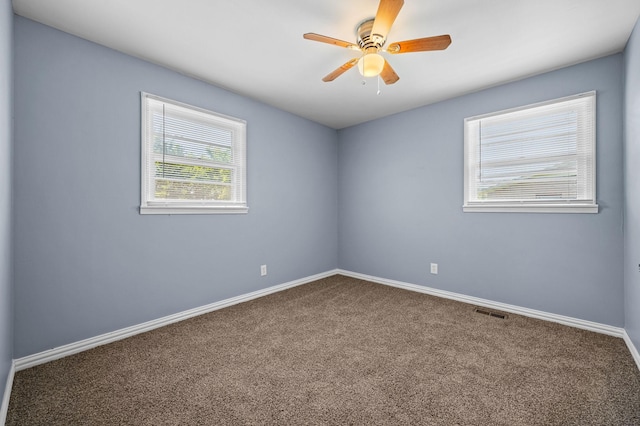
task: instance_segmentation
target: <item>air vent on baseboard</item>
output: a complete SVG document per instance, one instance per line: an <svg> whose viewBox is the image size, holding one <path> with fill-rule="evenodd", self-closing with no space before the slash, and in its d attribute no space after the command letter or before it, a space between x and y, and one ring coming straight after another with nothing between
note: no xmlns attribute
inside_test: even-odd
<svg viewBox="0 0 640 426"><path fill-rule="evenodd" d="M495 312L482 308L475 307L474 310L477 314L478 313L489 316L502 319L506 319L509 317L505 314L500 312Z"/></svg>

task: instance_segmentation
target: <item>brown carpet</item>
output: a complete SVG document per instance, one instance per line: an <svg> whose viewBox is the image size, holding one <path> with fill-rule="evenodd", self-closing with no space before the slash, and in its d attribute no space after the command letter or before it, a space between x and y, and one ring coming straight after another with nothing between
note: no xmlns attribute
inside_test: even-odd
<svg viewBox="0 0 640 426"><path fill-rule="evenodd" d="M194 318L16 373L6 425L233 425L256 424L301 425L305 424L372 425L640 425L640 374L623 340L516 315L501 319L476 313L470 305L344 277L336 276Z"/></svg>

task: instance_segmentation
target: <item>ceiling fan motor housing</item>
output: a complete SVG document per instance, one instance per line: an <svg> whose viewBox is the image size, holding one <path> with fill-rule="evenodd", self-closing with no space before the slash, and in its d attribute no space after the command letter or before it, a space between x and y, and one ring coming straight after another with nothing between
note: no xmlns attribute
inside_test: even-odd
<svg viewBox="0 0 640 426"><path fill-rule="evenodd" d="M374 18L364 21L358 25L356 32L358 38L357 39L358 44L362 51L368 53L374 53L380 51L386 42L386 38L381 35L377 34L372 34L371 30L372 30L374 22Z"/></svg>

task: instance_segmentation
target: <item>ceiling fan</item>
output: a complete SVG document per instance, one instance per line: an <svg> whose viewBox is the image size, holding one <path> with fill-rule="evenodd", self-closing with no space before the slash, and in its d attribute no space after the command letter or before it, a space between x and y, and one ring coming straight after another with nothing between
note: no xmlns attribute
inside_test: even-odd
<svg viewBox="0 0 640 426"><path fill-rule="evenodd" d="M381 0L375 18L366 20L359 24L356 30L357 38L357 44L313 33L307 33L302 36L306 39L325 43L363 52L361 57L352 59L324 77L323 81L328 82L332 81L357 64L360 72L365 77L374 77L379 75L387 85L397 82L399 77L380 52L386 52L392 54L426 51L444 50L451 44L451 36L443 35L396 42L391 43L385 50L382 49L386 42L386 38L392 25L404 4L404 0Z"/></svg>

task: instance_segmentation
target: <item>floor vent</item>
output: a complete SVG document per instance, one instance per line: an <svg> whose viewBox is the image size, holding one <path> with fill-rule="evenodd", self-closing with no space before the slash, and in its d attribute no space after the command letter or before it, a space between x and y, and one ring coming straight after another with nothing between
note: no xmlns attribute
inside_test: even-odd
<svg viewBox="0 0 640 426"><path fill-rule="evenodd" d="M502 319L506 319L508 318L506 314L497 312L493 312L485 309L480 308L476 308L473 310L477 313L493 317Z"/></svg>

